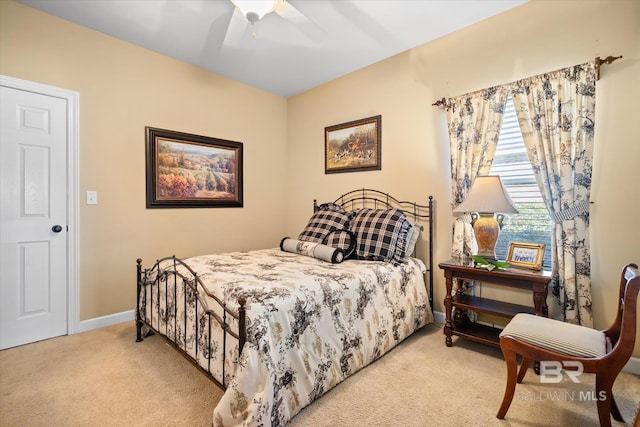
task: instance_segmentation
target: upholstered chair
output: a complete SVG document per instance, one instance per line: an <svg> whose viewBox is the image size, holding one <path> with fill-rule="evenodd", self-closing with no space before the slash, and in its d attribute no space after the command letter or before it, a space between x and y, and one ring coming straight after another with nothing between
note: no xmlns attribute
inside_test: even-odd
<svg viewBox="0 0 640 427"><path fill-rule="evenodd" d="M500 335L500 345L507 364L507 380L505 393L496 418L503 419L507 412L513 399L516 383L521 383L532 360L542 362L565 362L564 366L581 367L583 373L594 373L596 377L597 410L601 427L611 426L610 413L618 422L623 420L612 393L614 381L631 356L635 345L636 329L637 300L640 287L640 277L637 264L629 264L624 267L621 275L616 319L608 329L601 331L544 317L521 313L513 317ZM517 355L523 356L519 373L517 368Z"/></svg>

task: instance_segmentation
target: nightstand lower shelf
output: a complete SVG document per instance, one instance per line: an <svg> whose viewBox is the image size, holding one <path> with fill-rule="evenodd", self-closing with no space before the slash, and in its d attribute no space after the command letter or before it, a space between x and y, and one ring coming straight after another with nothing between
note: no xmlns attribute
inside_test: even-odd
<svg viewBox="0 0 640 427"><path fill-rule="evenodd" d="M452 305L457 308L485 313L489 313L503 317L511 318L518 313L524 313L535 314L535 310L534 307L510 303L479 297L461 294L457 294L452 297Z"/></svg>
<svg viewBox="0 0 640 427"><path fill-rule="evenodd" d="M450 332L454 335L495 347L499 347L499 334L501 329L469 321L459 325L455 325L454 329Z"/></svg>

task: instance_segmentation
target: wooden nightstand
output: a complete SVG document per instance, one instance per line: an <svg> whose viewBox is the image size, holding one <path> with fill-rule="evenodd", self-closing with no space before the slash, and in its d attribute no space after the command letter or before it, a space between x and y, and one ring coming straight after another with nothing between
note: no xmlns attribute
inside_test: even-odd
<svg viewBox="0 0 640 427"><path fill-rule="evenodd" d="M439 264L440 268L444 270L446 281L446 296L444 301L446 320L444 330L446 346L452 346L452 334L499 348L499 337L500 329L473 322L463 313L466 311L474 311L478 313L487 313L509 318L520 312L548 316L548 307L546 301L551 275L551 271L534 271L512 268L503 271L474 268L472 260L461 260L453 259ZM514 304L496 300L472 296L464 294L464 289L462 281L472 281L472 280L520 289L530 290L533 295L533 306ZM458 281L457 293L452 296L452 291L454 280ZM455 306L455 319L452 318L452 311Z"/></svg>

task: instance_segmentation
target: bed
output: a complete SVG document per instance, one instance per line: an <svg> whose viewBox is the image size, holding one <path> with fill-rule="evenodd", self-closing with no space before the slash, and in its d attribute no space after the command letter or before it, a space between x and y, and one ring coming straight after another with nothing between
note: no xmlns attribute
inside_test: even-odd
<svg viewBox="0 0 640 427"><path fill-rule="evenodd" d="M137 259L136 341L152 333L159 334L225 391L213 414L213 426L282 426L302 409L342 381L382 356L416 330L433 321L433 197L424 204L402 201L378 190L360 189L342 195L333 202L318 205L314 199L314 211L306 227L294 238L283 238L279 247L249 251L197 256L186 259L165 257L146 269ZM428 254L416 253L416 240L427 242Z"/></svg>

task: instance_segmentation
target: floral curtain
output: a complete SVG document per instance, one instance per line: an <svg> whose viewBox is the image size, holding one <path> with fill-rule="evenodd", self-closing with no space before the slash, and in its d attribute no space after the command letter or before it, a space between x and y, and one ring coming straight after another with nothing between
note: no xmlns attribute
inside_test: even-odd
<svg viewBox="0 0 640 427"><path fill-rule="evenodd" d="M551 291L558 298L566 322L593 327L590 270L589 210L595 118L595 72L593 63L587 63L524 79L510 85L523 137L538 185L551 216L555 220L553 258L554 281Z"/></svg>
<svg viewBox="0 0 640 427"><path fill-rule="evenodd" d="M453 98L447 100L447 115L451 152L452 188L453 209L464 200L476 175L488 175L496 150L508 87L495 87ZM468 256L472 254L473 239L470 214L454 214L454 223L452 257Z"/></svg>

